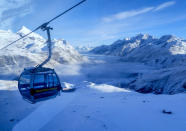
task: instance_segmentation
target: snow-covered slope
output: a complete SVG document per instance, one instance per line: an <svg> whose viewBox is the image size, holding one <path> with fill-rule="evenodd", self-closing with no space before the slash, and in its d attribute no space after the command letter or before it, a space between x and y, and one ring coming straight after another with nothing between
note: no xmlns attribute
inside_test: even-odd
<svg viewBox="0 0 186 131"><path fill-rule="evenodd" d="M112 55L117 56L122 56L124 61L137 62L141 62L146 63L150 65L164 67L176 66L181 64L182 65L186 65L186 41L184 40L171 35L165 35L158 39L159 38L154 38L151 36L147 34L140 34L138 35L130 38L126 38L123 40L119 40L115 42L111 45L105 45L95 48L89 52L96 54Z"/></svg>
<svg viewBox="0 0 186 131"><path fill-rule="evenodd" d="M21 121L16 124L13 128L13 131L20 131L24 130L29 131L57 131L61 130L70 131L139 131L167 131L186 130L185 123L186 118L185 115L186 111L186 107L185 103L186 97L184 94L177 94L172 96L168 95L156 95L150 94L146 95L137 93L127 90L104 84L87 83L81 87L87 87L85 88L79 89L72 93L68 94L63 93L60 97L45 102Z"/></svg>
<svg viewBox="0 0 186 131"><path fill-rule="evenodd" d="M39 64L47 58L47 53L48 47L47 49L46 39L39 35L40 34L33 33L32 34L25 38L10 46L6 49L0 51L0 69L1 67L0 75L4 75L8 73L7 77L12 76L12 74L16 74L21 71L25 67L35 66ZM74 63L83 61L85 58L80 55L73 47L64 40L55 40L54 38L52 48L53 48L52 52L53 52L51 61L47 64L47 66L51 67L55 67L53 66L64 63ZM6 31L0 30L0 48L1 48L15 40L21 37L30 32L30 30L23 26L17 33L14 33L10 31Z"/></svg>

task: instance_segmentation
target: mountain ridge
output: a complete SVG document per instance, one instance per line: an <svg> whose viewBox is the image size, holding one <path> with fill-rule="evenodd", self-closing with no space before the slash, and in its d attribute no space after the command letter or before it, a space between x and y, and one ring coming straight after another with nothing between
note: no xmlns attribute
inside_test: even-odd
<svg viewBox="0 0 186 131"><path fill-rule="evenodd" d="M149 35L140 35L142 34L129 38L121 40L117 40L117 41L110 45L104 45L97 47L90 51L90 53L105 55L120 56L120 62L137 63L143 64L152 68L154 68L150 71L146 71L145 67L142 71L135 71L132 66L130 70L134 70L134 74L132 74L132 81L128 82L123 81L120 85L123 85L123 88L133 89L139 92L144 93L149 93L151 92L157 94L172 94L184 92L186 91L186 81L185 77L186 67L186 41L182 39L172 35L165 35L159 38L155 38Z"/></svg>
<svg viewBox="0 0 186 131"><path fill-rule="evenodd" d="M133 37L121 40L116 40L113 44L109 45L103 45L95 48L90 51L90 53L96 54L107 55L119 56L123 57L123 60L133 62L140 62L147 63L153 65L154 65L154 61L158 65L167 66L171 66L168 64L172 63L167 61L168 59L172 61L179 61L177 62L172 62L177 65L180 64L180 61L184 61L186 60L182 57L186 55L186 44L185 40L182 39L172 35L163 35L162 37L158 38L154 38L153 36L146 34L140 34Z"/></svg>

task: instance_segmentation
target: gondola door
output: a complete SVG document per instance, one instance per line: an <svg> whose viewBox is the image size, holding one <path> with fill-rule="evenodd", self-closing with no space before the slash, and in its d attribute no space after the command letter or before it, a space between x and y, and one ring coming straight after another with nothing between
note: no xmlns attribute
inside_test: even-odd
<svg viewBox="0 0 186 131"><path fill-rule="evenodd" d="M50 74L46 74L47 88L48 90L51 94L52 96L52 94L55 95L58 93L58 88L55 86L54 81L55 83L53 75L55 74L51 73L48 73Z"/></svg>
<svg viewBox="0 0 186 131"><path fill-rule="evenodd" d="M53 74L47 74L46 78L47 76L47 88L53 88L54 87L54 83Z"/></svg>
<svg viewBox="0 0 186 131"><path fill-rule="evenodd" d="M19 90L23 97L26 98L30 99L31 98L30 91L32 82L31 81L31 75L21 75L20 79L19 80L19 87L18 85L19 89Z"/></svg>

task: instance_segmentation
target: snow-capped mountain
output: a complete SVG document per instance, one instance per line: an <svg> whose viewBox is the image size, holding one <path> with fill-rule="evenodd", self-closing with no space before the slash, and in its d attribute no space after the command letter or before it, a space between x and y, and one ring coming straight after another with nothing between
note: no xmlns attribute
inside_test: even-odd
<svg viewBox="0 0 186 131"><path fill-rule="evenodd" d="M76 46L75 48L78 52L82 53L86 53L93 49L95 47L89 46Z"/></svg>
<svg viewBox="0 0 186 131"><path fill-rule="evenodd" d="M123 40L119 40L115 42L111 45L103 45L94 49L90 51L91 53L108 55L121 56L122 56L124 61L137 62L141 62L157 66L166 67L180 65L180 64L185 65L186 61L186 41L180 38L171 35L167 35L163 36L160 38L155 38L147 34L140 34L138 35L130 38L126 38Z"/></svg>
<svg viewBox="0 0 186 131"><path fill-rule="evenodd" d="M47 49L46 39L39 35L40 34L32 33L32 34L27 37L26 37L19 41L17 43L12 45L7 48L0 51L0 66L1 70L0 73L1 75L7 72L11 73L13 68L15 69L14 71L20 72L24 67L28 67L35 66L39 64L44 61L47 57L47 53L48 47ZM51 61L46 66L53 67L59 64L66 63L74 63L82 61L86 59L78 53L73 47L64 40L58 40L54 39L53 41L52 50L52 57ZM30 30L23 26L17 33L12 33L14 32L8 31L0 30L0 48L1 48L15 40L21 37L30 32Z"/></svg>
<svg viewBox="0 0 186 131"><path fill-rule="evenodd" d="M166 35L159 38L155 38L147 34L143 35L144 34L140 34L134 37L128 38L123 40L119 40L115 42L111 45L103 45L94 49L90 51L91 53L107 55L120 56L120 60L123 62L136 63L144 64L154 69L148 71L146 68L137 71L134 67L130 67L132 71L131 74L127 68L127 73L129 73L131 77L127 78L123 77L123 79L127 79L127 81L122 80L121 83L122 87L127 88L133 89L139 92L146 93L152 92L158 94L164 93L167 94L173 94L182 92L186 92L186 74L185 76L186 68L186 41L180 38L170 35ZM124 72L125 70L124 66L123 68ZM130 79L132 81L128 81Z"/></svg>

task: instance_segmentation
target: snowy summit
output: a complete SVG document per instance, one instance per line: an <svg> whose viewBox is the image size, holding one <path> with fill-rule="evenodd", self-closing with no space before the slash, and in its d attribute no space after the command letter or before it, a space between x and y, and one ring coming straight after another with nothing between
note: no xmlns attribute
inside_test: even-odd
<svg viewBox="0 0 186 131"><path fill-rule="evenodd" d="M32 31L24 26L22 26L22 28L16 33L21 36L21 37L31 32ZM38 34L33 32L34 33L32 33L27 37L31 38L29 37L36 38L45 39L43 37Z"/></svg>

